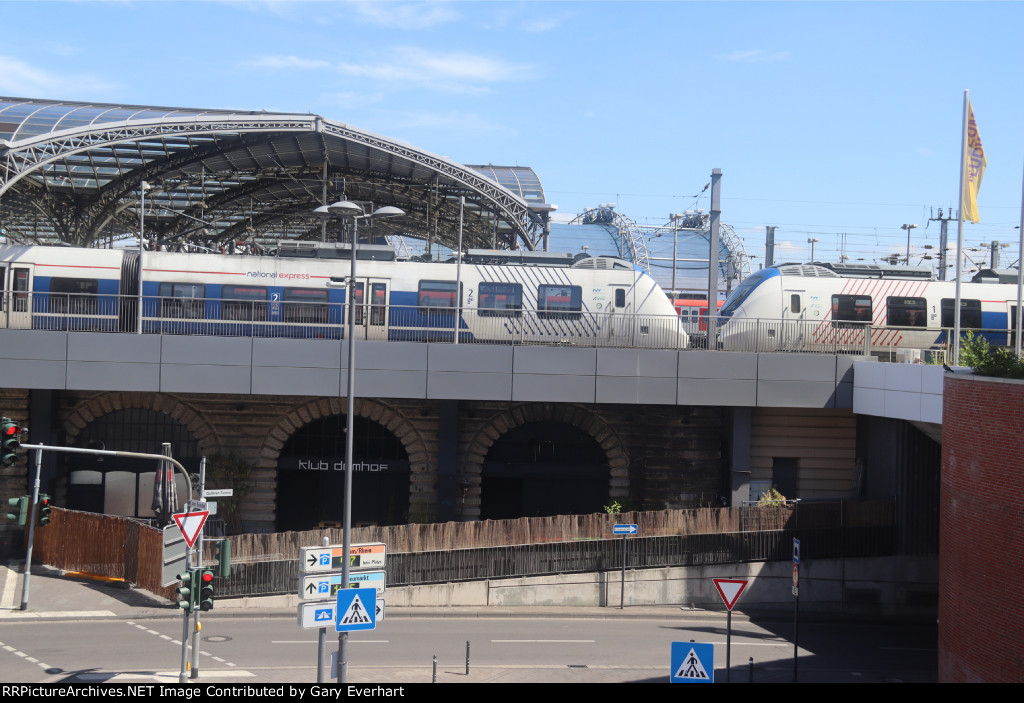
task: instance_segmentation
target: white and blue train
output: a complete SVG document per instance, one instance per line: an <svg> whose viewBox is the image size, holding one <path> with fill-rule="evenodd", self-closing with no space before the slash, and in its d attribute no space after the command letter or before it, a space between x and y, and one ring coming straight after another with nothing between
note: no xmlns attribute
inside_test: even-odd
<svg viewBox="0 0 1024 703"><path fill-rule="evenodd" d="M722 349L756 351L809 351L833 348L863 349L869 345L872 353L897 349L931 349L945 345L954 325L955 282L933 280L930 269L852 264L784 264L760 270L744 280L728 298L720 310L718 343ZM1016 315L1016 272L985 270L976 275L972 282L961 282L960 329L985 336L992 343L1012 346Z"/></svg>
<svg viewBox="0 0 1024 703"><path fill-rule="evenodd" d="M130 250L0 245L1 328L136 332L141 322L142 333L231 335L237 336L337 338L345 334L346 277L350 269L350 249L344 245L283 246L272 256L143 252L141 277L138 251ZM460 267L452 262L397 261L390 247L361 244L358 250L355 319L356 339L443 341L473 342L555 344L685 349L689 340L667 296L652 278L621 259L535 252L469 250Z"/></svg>

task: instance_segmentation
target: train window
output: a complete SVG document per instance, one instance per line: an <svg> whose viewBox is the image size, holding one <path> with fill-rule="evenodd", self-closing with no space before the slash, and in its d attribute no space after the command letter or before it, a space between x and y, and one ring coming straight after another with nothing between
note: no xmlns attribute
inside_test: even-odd
<svg viewBox="0 0 1024 703"><path fill-rule="evenodd" d="M625 289L615 289L615 298L614 302L616 308L624 308L626 304L626 293Z"/></svg>
<svg viewBox="0 0 1024 703"><path fill-rule="evenodd" d="M168 318L202 319L205 315L205 285L199 284L184 283L162 282L159 287L161 317Z"/></svg>
<svg viewBox="0 0 1024 703"><path fill-rule="evenodd" d="M869 324L872 320L872 300L870 296L845 295L832 295L832 316L836 327L850 326L848 327L861 326L865 323Z"/></svg>
<svg viewBox="0 0 1024 703"><path fill-rule="evenodd" d="M313 323L322 324L327 322L328 310L328 291L324 289L294 288L285 288L283 292L282 321L293 323Z"/></svg>
<svg viewBox="0 0 1024 703"><path fill-rule="evenodd" d="M888 297L887 302L888 313L887 317L888 325L904 327L927 327L927 301L923 298Z"/></svg>
<svg viewBox="0 0 1024 703"><path fill-rule="evenodd" d="M421 313L431 310L455 308L457 305L461 306L461 297L456 304L456 293L458 284L454 281L419 281L418 303Z"/></svg>
<svg viewBox="0 0 1024 703"><path fill-rule="evenodd" d="M790 312L793 314L800 314L801 310L801 299L799 294L791 294L790 307Z"/></svg>
<svg viewBox="0 0 1024 703"><path fill-rule="evenodd" d="M50 299L49 312L54 313L87 314L97 314L97 307L98 281L94 279L64 278L55 277L50 280Z"/></svg>
<svg viewBox="0 0 1024 703"><path fill-rule="evenodd" d="M538 294L538 316L545 318L568 318L579 317L582 310L582 290L581 286L555 285L545 285L539 285Z"/></svg>
<svg viewBox="0 0 1024 703"><path fill-rule="evenodd" d="M515 283L499 283L481 282L479 288L478 308L480 316L520 316L522 309L522 285Z"/></svg>
<svg viewBox="0 0 1024 703"><path fill-rule="evenodd" d="M252 320L259 321L266 320L267 314L267 289L263 287L226 285L222 287L221 318L227 320Z"/></svg>
<svg viewBox="0 0 1024 703"><path fill-rule="evenodd" d="M25 268L12 268L12 288L14 296L13 303L13 312L26 312L28 308L29 290L29 269Z"/></svg>
<svg viewBox="0 0 1024 703"><path fill-rule="evenodd" d="M386 324L387 297L387 284L382 282L371 282L370 287L371 294L370 303L370 316L369 325L382 326Z"/></svg>
<svg viewBox="0 0 1024 703"><path fill-rule="evenodd" d="M961 299L960 327L965 328L979 329L982 327L981 308L981 300ZM941 326L950 328L954 327L954 321L955 299L944 299L941 300Z"/></svg>

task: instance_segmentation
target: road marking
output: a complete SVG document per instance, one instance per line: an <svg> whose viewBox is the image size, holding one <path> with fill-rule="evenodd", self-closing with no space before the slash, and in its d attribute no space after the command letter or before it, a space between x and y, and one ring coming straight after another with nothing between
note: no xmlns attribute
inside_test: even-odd
<svg viewBox="0 0 1024 703"><path fill-rule="evenodd" d="M177 646L182 646L181 641L170 637L157 631L151 629L141 624L136 623L132 621L125 621L125 624L156 636ZM236 665L202 650L200 650L200 654L211 658L228 667L235 667ZM148 674L138 674L138 676L145 676L149 675L156 676L164 676L161 674L146 673ZM236 675L250 675L252 674L240 673ZM178 674L174 674L174 679L176 682ZM237 669L233 671L245 672ZM114 679L109 680L114 682Z"/></svg>
<svg viewBox="0 0 1024 703"><path fill-rule="evenodd" d="M545 639L527 639L523 640L491 640L492 643L595 643L596 641L592 639L580 640Z"/></svg>
<svg viewBox="0 0 1024 703"><path fill-rule="evenodd" d="M271 644L316 644L318 640L273 640ZM362 639L356 640L349 638L349 643L367 644L374 643L389 643L389 640L364 640Z"/></svg>
<svg viewBox="0 0 1024 703"><path fill-rule="evenodd" d="M75 675L75 680L81 682L130 683L139 679L152 680L156 683L175 683L179 681L180 672L162 672L145 671L141 672L101 673L87 673ZM249 671L237 669L233 670L212 670L203 668L202 677L221 677L230 678L253 677L257 675Z"/></svg>
<svg viewBox="0 0 1024 703"><path fill-rule="evenodd" d="M33 658L11 646L4 643L0 642L0 647L18 656L22 657L27 661L35 664L40 667L45 671L49 671L53 669L50 665Z"/></svg>
<svg viewBox="0 0 1024 703"><path fill-rule="evenodd" d="M9 562L3 587L2 596L0 596L0 609L8 609L14 607L14 601L17 584L17 572L15 571L14 562Z"/></svg>

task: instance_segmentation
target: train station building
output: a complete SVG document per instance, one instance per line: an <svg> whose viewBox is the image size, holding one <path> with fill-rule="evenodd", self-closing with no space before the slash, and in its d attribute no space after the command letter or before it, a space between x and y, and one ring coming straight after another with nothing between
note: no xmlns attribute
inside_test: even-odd
<svg viewBox="0 0 1024 703"><path fill-rule="evenodd" d="M355 410L353 516L357 524L487 519L600 511L614 501L636 509L709 507L746 501L774 485L790 499L892 496L899 481L936 482L926 467L937 464L938 443L908 423L855 415L852 400L852 360L833 355L816 360L706 351L512 347L377 341L359 345ZM394 206L405 214L360 224L360 242L388 245L406 259L436 260L459 248L537 252L546 250L552 210L537 174L527 167L465 165L318 115L131 106L0 98L0 235L5 244L113 248L150 251L210 252L211 256L265 253L279 247L344 242L350 235L337 221L314 216L313 209L338 201L352 201L366 213ZM222 515L234 532L299 530L340 524L347 391L339 340L271 340L0 329L0 410L30 427L30 442L155 453L165 441L191 472L207 457L208 486L236 491ZM47 455L42 486L60 506L144 518L151 515L153 468L125 459ZM3 498L24 494L29 471L23 459L0 474ZM16 291L13 263L3 288ZM865 440L882 433L887 451ZM905 498L926 505L929 496Z"/></svg>

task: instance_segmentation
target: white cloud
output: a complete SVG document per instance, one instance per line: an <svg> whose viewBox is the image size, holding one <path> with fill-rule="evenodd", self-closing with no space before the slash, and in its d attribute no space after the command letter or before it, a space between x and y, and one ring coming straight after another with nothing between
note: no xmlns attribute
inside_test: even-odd
<svg viewBox="0 0 1024 703"><path fill-rule="evenodd" d="M387 28L409 30L423 29L435 25L453 21L459 18L459 14L449 2L421 2L410 4L402 4L395 2L381 2L379 0L349 2L345 5L355 11L358 19L368 23Z"/></svg>
<svg viewBox="0 0 1024 703"><path fill-rule="evenodd" d="M311 70L328 68L332 65L327 61L316 59L305 59L297 57L293 55L267 55L245 63L246 67L258 68L281 69Z"/></svg>
<svg viewBox="0 0 1024 703"><path fill-rule="evenodd" d="M788 52L767 52L760 49L753 50L737 51L730 54L717 56L718 60L725 61L743 63L770 63L787 61L789 57Z"/></svg>
<svg viewBox="0 0 1024 703"><path fill-rule="evenodd" d="M523 64L514 64L477 55L459 52L437 53L411 47L402 47L395 50L388 61L358 64L344 63L339 65L339 70L347 75L370 78L381 81L415 82L440 89L458 92L485 92L487 84L502 82L527 80L532 77L533 67Z"/></svg>
<svg viewBox="0 0 1024 703"><path fill-rule="evenodd" d="M349 109L368 106L381 103L384 99L384 94L379 92L375 93L368 93L364 94L351 92L338 92L323 95L323 100L332 102L340 107Z"/></svg>
<svg viewBox="0 0 1024 703"><path fill-rule="evenodd" d="M67 98L88 95L90 99L96 99L97 94L107 92L114 88L112 84L86 74L54 73L31 65L15 57L0 55L0 93L7 95L40 98Z"/></svg>

